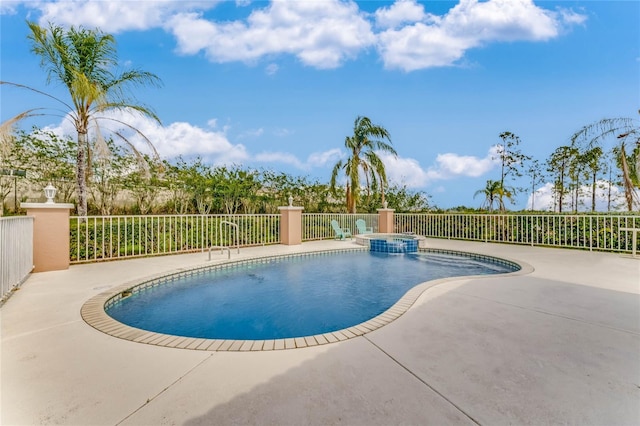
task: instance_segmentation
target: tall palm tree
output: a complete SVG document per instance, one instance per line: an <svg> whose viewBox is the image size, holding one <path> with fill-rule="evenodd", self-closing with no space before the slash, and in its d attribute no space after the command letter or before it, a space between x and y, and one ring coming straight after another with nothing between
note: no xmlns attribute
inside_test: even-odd
<svg viewBox="0 0 640 426"><path fill-rule="evenodd" d="M134 112L153 119L159 123L159 119L151 109L136 103L134 99L126 96L129 86L160 85L160 79L154 74L138 70L128 70L116 75L114 71L118 64L114 37L97 29L93 30L72 27L68 29L50 23L48 29L31 22L27 22L31 32L28 37L31 42L31 50L40 60L41 67L47 72L47 83L54 81L61 83L65 86L71 99L70 104L41 91L21 84L1 81L0 84L5 84L33 91L58 101L67 109L66 118L72 121L77 133L77 159L76 170L78 206L78 216L87 215L87 175L90 158L89 130L94 129L97 142L103 141L97 120L109 120L132 130L146 141L157 159L157 153L150 141L135 128L117 119L105 117L104 112L125 111ZM2 123L0 133L6 135L9 128L17 121L34 115L44 115L42 109L32 109ZM114 134L129 144L138 158L143 158L140 154L120 131L114 130Z"/></svg>
<svg viewBox="0 0 640 426"><path fill-rule="evenodd" d="M337 176L342 169L347 178L346 189L346 204L348 213L356 213L361 188L360 179L361 171L367 183L366 187L369 189L379 183L384 205L384 188L387 184L387 178L384 163L375 151L380 151L398 155L392 146L389 132L382 126L373 124L368 117L358 116L354 121L353 135L345 137L345 146L351 155L345 160L341 160L334 166L331 177L330 186L332 192L335 196Z"/></svg>
<svg viewBox="0 0 640 426"><path fill-rule="evenodd" d="M605 140L613 136L619 141L615 148L615 152L618 156L617 161L622 172L623 183L626 201L628 210L632 212L634 203L640 205L640 198L637 191L640 189L640 152L631 148L631 152L637 152L634 159L635 167L630 166L626 153L627 143L640 146L640 124L637 119L627 118L608 118L585 126L573 135L571 138L573 145L583 145L587 150L601 145Z"/></svg>

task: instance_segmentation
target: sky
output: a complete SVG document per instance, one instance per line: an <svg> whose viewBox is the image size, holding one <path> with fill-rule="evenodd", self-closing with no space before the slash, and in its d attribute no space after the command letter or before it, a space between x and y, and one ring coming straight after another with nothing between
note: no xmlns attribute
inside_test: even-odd
<svg viewBox="0 0 640 426"><path fill-rule="evenodd" d="M26 21L99 29L115 36L121 68L149 71L161 78L163 87L136 89L135 98L155 111L163 124L139 117L125 118L144 133L165 159L202 157L210 165L236 165L280 171L328 183L335 162L348 157L344 142L358 116L365 116L388 130L398 157L382 154L390 182L429 194L431 205L446 209L458 206L480 207L484 198L473 195L491 179L500 179L500 168L494 154L502 132L509 131L519 136L521 152L543 163L558 146L570 144L570 136L584 126L604 118L627 117L637 119L640 106L640 1L533 1L529 0L391 1L296 0L280 1L125 1L111 0L19 1L3 0L0 4L0 79L26 85L67 100L65 89L54 83L47 85L45 73L30 48ZM4 86L0 91L0 120L4 121L25 110L51 104L47 97ZM28 129L33 124L73 135L67 123L54 115L22 123ZM549 204L550 181L537 185L536 209ZM531 191L518 195L510 210L530 208ZM527 178L509 183L513 186L531 187Z"/></svg>

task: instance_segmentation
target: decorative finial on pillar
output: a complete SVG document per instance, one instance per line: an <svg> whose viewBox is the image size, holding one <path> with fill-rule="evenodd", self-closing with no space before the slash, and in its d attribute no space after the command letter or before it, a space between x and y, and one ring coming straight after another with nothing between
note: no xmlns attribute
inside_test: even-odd
<svg viewBox="0 0 640 426"><path fill-rule="evenodd" d="M288 199L289 205L289 207L292 207L293 205L293 199L292 195L289 195Z"/></svg>
<svg viewBox="0 0 640 426"><path fill-rule="evenodd" d="M47 200L45 204L55 204L54 200L53 200L57 192L57 188L53 187L51 183L49 183L44 189L44 193Z"/></svg>

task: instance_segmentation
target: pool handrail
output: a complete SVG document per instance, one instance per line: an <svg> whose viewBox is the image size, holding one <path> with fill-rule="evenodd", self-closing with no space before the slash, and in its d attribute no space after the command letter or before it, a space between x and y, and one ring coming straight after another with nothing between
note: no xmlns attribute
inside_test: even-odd
<svg viewBox="0 0 640 426"><path fill-rule="evenodd" d="M235 246L237 249L237 254L241 253L240 252L239 233L239 229L238 224L228 221L224 220L220 222L219 228L220 230L220 235L222 235L223 229L223 225L227 225L231 227L231 228L235 228L235 238L236 242ZM231 250L232 244L229 244L229 246L223 246L225 245L218 246L221 250L221 254L223 254L225 249L227 249L228 253L229 260L231 255ZM213 248L219 248L216 246L209 246L209 251L208 260L211 260L211 252Z"/></svg>

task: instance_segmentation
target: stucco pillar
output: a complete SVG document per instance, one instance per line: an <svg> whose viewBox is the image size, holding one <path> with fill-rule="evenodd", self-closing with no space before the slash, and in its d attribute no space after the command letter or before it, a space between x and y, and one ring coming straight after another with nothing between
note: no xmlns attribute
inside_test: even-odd
<svg viewBox="0 0 640 426"><path fill-rule="evenodd" d="M379 218L378 225L380 233L394 233L394 215L395 209L390 209L384 208L382 209L378 209Z"/></svg>
<svg viewBox="0 0 640 426"><path fill-rule="evenodd" d="M291 206L284 207L278 207L281 213L280 230L280 234L281 244L288 245L300 245L302 242L302 213L303 207Z"/></svg>
<svg viewBox="0 0 640 426"><path fill-rule="evenodd" d="M28 215L34 217L33 242L33 256L34 268L33 272L42 272L68 269L70 261L70 210L74 208L74 204L38 203L22 203L21 208L26 209Z"/></svg>

